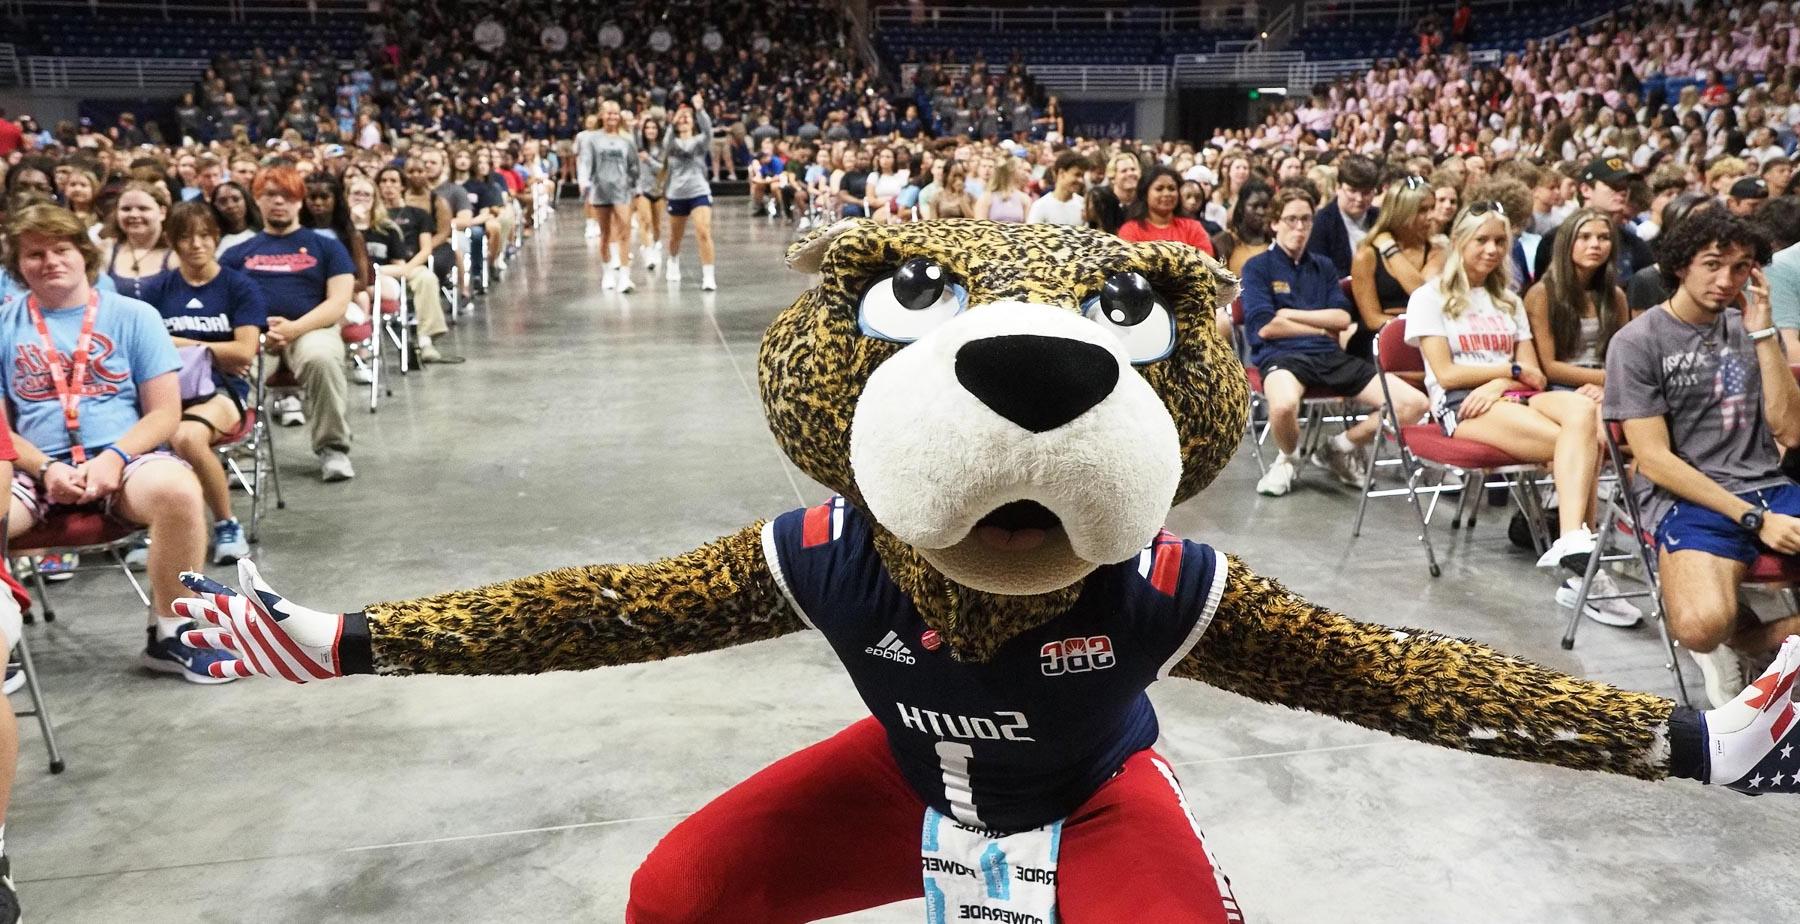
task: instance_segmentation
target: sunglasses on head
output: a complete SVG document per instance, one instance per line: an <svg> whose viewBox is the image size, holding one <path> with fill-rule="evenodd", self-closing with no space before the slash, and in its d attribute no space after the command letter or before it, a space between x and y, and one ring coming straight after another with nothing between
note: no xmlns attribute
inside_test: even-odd
<svg viewBox="0 0 1800 924"><path fill-rule="evenodd" d="M1506 213L1500 202L1489 200L1470 203L1466 208L1466 214L1472 217L1493 213L1505 219Z"/></svg>
<svg viewBox="0 0 1800 924"><path fill-rule="evenodd" d="M1415 175L1409 175L1403 180L1404 188L1408 190L1416 190L1425 189L1429 187L1428 181L1422 177Z"/></svg>

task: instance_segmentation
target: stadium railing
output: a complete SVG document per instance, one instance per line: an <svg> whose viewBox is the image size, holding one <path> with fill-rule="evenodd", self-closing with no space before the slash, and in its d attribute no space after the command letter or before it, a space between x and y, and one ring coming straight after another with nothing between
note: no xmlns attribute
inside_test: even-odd
<svg viewBox="0 0 1800 924"><path fill-rule="evenodd" d="M203 59L73 57L34 56L25 59L26 85L33 89L67 89L122 88L180 90L190 88L210 62Z"/></svg>
<svg viewBox="0 0 1800 924"><path fill-rule="evenodd" d="M1041 88L1060 93L1105 92L1139 94L1164 93L1169 87L1170 68L1160 65L1057 65L1035 64L1026 66L1025 71ZM937 68L942 75L959 78L965 76L969 69L967 65L948 65ZM909 63L901 66L903 81L909 84L920 65Z"/></svg>
<svg viewBox="0 0 1800 924"><path fill-rule="evenodd" d="M1249 29L1257 26L1260 10L1256 4L1205 6L1199 10L1140 8L1093 9L1064 7L1022 8L1015 9L973 6L951 6L929 9L916 18L908 8L884 7L876 12L876 28L913 26L987 28L994 31L1009 30L1072 31L1141 29L1165 33L1202 29Z"/></svg>
<svg viewBox="0 0 1800 924"><path fill-rule="evenodd" d="M314 21L367 16L370 6L368 0L0 0L0 14L18 20L56 15L73 16L96 16L116 14L157 15L170 19L196 14L221 15L234 22L267 17L303 18Z"/></svg>

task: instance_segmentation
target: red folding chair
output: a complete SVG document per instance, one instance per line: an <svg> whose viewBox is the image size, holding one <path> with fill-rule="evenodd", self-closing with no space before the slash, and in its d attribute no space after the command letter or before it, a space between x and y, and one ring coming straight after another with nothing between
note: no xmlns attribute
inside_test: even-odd
<svg viewBox="0 0 1800 924"><path fill-rule="evenodd" d="M150 597L125 560L125 553L147 534L144 528L106 515L94 509L58 509L23 534L0 542L9 563L15 554L36 557L52 554L77 554L85 561L104 554L123 573L142 603L148 608L151 604ZM46 583L39 569L33 567L32 575L45 622L54 622L55 613L48 600ZM108 566L83 564L76 567L74 571L99 570Z"/></svg>
<svg viewBox="0 0 1800 924"><path fill-rule="evenodd" d="M1424 375L1424 359L1418 349L1405 343L1405 314L1388 321L1377 334L1375 356L1383 392L1382 440L1393 440L1406 476L1404 488L1365 491L1353 529L1353 538L1359 535L1369 498L1407 495L1417 515L1431 576L1442 574L1428 529L1440 493L1459 492L1458 509L1452 520L1452 529L1475 525L1479 500L1490 475L1502 476L1494 485L1507 487L1531 526L1534 543L1540 553L1550 541L1542 533L1544 510L1537 484L1543 471L1542 464L1525 462L1496 447L1470 439L1445 435L1437 423L1407 424L1398 419L1387 378L1389 372L1405 378ZM1424 487L1418 483L1428 470L1437 471L1437 483ZM1420 495L1431 495L1429 510Z"/></svg>
<svg viewBox="0 0 1800 924"><path fill-rule="evenodd" d="M1260 448L1271 428L1268 416L1268 401L1264 392L1262 375L1259 368L1249 360L1250 350L1242 301L1240 296L1231 302L1231 315L1233 347L1242 360L1249 386L1250 413L1247 418L1245 438L1251 446L1260 473L1268 470ZM1303 396L1300 415L1302 437L1298 449L1301 464L1310 459L1311 453L1323 438L1324 424L1336 422L1346 430L1354 418L1342 396L1309 387ZM1257 423L1257 413L1260 409L1264 421L1259 429Z"/></svg>

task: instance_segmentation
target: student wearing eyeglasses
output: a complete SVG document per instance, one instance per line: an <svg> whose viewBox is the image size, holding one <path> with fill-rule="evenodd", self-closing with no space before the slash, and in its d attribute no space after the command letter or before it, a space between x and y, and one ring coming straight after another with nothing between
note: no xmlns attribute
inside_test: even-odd
<svg viewBox="0 0 1800 924"><path fill-rule="evenodd" d="M1271 431L1279 452L1257 485L1258 493L1277 497L1289 492L1298 473L1299 407L1309 389L1336 394L1369 408L1382 405L1381 373L1369 357L1349 354L1339 344L1339 336L1351 327L1353 309L1329 260L1304 248L1316 225L1312 195L1302 185L1281 189L1269 209L1274 219L1274 246L1243 264L1242 287L1244 327L1268 402ZM1377 432L1380 416L1371 415L1317 450L1311 459L1344 484L1361 489L1368 480L1364 449ZM1417 421L1427 411L1426 397L1396 377L1388 376L1388 386L1402 421Z"/></svg>
<svg viewBox="0 0 1800 924"><path fill-rule="evenodd" d="M1597 403L1575 392L1549 390L1532 339L1524 303L1508 286L1512 228L1503 208L1496 202L1481 199L1466 206L1452 223L1448 254L1440 277L1414 291L1408 303L1406 341L1418 347L1424 357L1432 413L1447 434L1486 443L1526 462L1549 463L1558 499L1559 535L1537 563L1544 568L1562 567L1583 575L1596 541L1589 524L1599 462Z"/></svg>

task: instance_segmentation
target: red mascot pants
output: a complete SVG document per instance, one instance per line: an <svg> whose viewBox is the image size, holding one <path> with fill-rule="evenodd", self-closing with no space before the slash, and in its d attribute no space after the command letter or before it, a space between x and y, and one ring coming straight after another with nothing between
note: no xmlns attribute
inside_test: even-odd
<svg viewBox="0 0 1800 924"><path fill-rule="evenodd" d="M923 896L920 845L925 806L903 780L881 727L872 717L765 768L680 823L659 843L634 876L626 919L631 924L780 924L811 921ZM1065 924L1115 924L1122 921L1240 924L1243 920L1225 877L1217 871L1171 771L1161 757L1147 749L1137 754L1065 822L1058 866L1058 914Z"/></svg>

